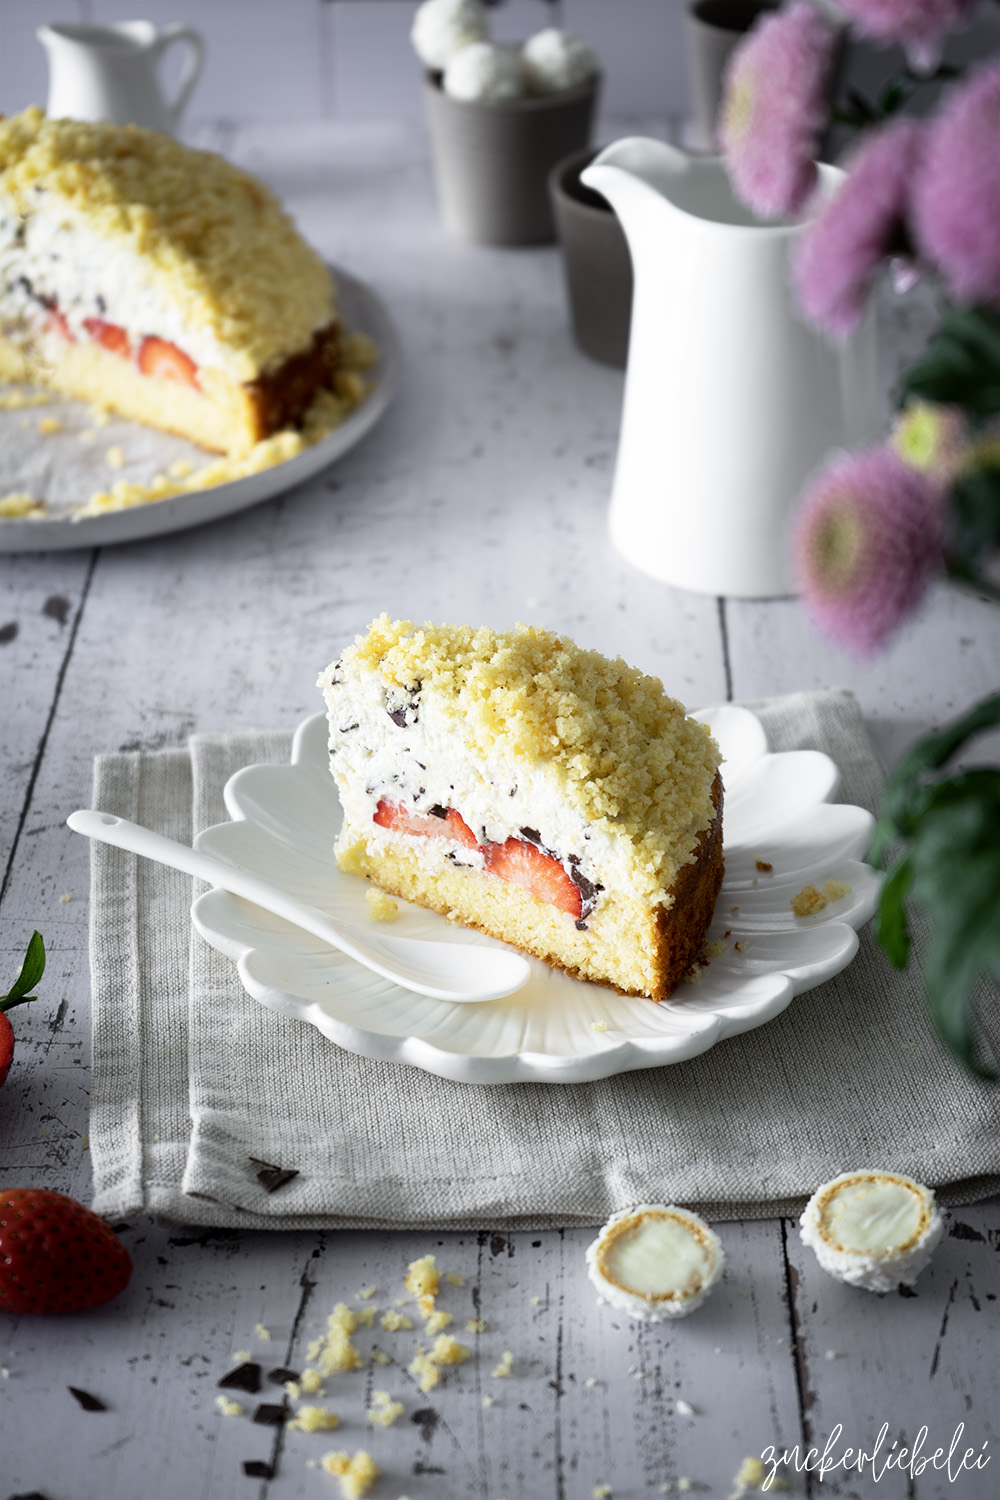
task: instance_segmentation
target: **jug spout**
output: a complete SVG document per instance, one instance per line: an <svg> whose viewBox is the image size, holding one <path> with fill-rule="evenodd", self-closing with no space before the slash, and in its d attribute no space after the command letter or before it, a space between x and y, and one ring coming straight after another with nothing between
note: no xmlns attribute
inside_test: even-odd
<svg viewBox="0 0 1000 1500"><path fill-rule="evenodd" d="M640 137L627 137L604 148L581 174L581 181L608 201L620 221L634 255L635 239L651 212L656 212L672 199L671 185L689 170L690 160L683 152L663 142Z"/></svg>

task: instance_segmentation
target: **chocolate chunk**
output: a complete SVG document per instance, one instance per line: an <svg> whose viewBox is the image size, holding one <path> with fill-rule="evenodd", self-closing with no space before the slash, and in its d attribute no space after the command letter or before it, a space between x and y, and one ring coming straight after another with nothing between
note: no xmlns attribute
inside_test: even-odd
<svg viewBox="0 0 1000 1500"><path fill-rule="evenodd" d="M284 1367L276 1367L268 1372L267 1376L268 1380L274 1383L283 1385L286 1381L293 1381L297 1382L300 1378L300 1373Z"/></svg>
<svg viewBox="0 0 1000 1500"><path fill-rule="evenodd" d="M248 1477L255 1477L269 1480L274 1478L274 1469L272 1465L263 1461L253 1460L242 1462L243 1473Z"/></svg>
<svg viewBox="0 0 1000 1500"><path fill-rule="evenodd" d="M359 728L359 721L355 721L355 722L339 729L339 733L344 734L348 733Z"/></svg>
<svg viewBox="0 0 1000 1500"><path fill-rule="evenodd" d="M288 1415L288 1407L284 1404L262 1403L257 1406L252 1417L253 1422L260 1425L282 1426Z"/></svg>
<svg viewBox="0 0 1000 1500"><path fill-rule="evenodd" d="M439 804L435 804L428 809L429 815L442 819L446 819L448 815L448 809Z"/></svg>
<svg viewBox="0 0 1000 1500"><path fill-rule="evenodd" d="M217 1383L218 1388L236 1389L249 1393L256 1393L260 1390L261 1382L261 1367L259 1363L247 1361L239 1364L220 1379Z"/></svg>
<svg viewBox="0 0 1000 1500"><path fill-rule="evenodd" d="M579 858L571 855L569 873L571 879L581 894L581 917L586 917L592 912L596 904L599 892L603 890L603 886L590 880L577 868Z"/></svg>
<svg viewBox="0 0 1000 1500"><path fill-rule="evenodd" d="M107 1406L102 1400L88 1392L69 1385L69 1390L83 1409L89 1412L107 1411Z"/></svg>
<svg viewBox="0 0 1000 1500"><path fill-rule="evenodd" d="M8 1500L48 1500L48 1497L38 1491L34 1491L29 1493L19 1493L8 1497Z"/></svg>
<svg viewBox="0 0 1000 1500"><path fill-rule="evenodd" d="M422 684L419 680L407 688L394 688L385 693L385 705L388 715L398 727L405 728L416 723L419 717L419 700Z"/></svg>
<svg viewBox="0 0 1000 1500"><path fill-rule="evenodd" d="M522 837L537 846L541 847L541 840L539 831L523 825L520 829Z"/></svg>
<svg viewBox="0 0 1000 1500"><path fill-rule="evenodd" d="M298 1169L289 1169L265 1162L251 1156L249 1160L261 1169L256 1175L258 1181L264 1188L267 1193L272 1193L299 1174Z"/></svg>
<svg viewBox="0 0 1000 1500"><path fill-rule="evenodd" d="M575 920L575 926L578 931L585 931L589 930L586 922L582 920Z"/></svg>

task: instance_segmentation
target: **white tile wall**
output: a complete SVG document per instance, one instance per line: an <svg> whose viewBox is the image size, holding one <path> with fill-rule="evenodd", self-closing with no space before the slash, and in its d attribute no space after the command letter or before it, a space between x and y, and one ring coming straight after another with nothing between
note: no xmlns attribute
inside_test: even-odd
<svg viewBox="0 0 1000 1500"><path fill-rule="evenodd" d="M47 64L34 30L46 20L106 22L143 16L158 23L183 19L201 29L208 43L206 68L189 105L188 121L326 117L361 118L420 118L420 68L409 44L409 30L417 0L0 0L0 112L13 113L32 102L44 103L47 90ZM547 25L562 24L576 31L598 49L606 69L605 110L631 113L683 113L687 96L682 57L682 17L686 0L501 0L490 7L497 40L521 39ZM164 65L168 81L177 71L169 57Z"/></svg>
<svg viewBox="0 0 1000 1500"><path fill-rule="evenodd" d="M420 118L420 69L409 43L409 30L417 0L0 0L0 112L13 113L32 102L44 103L47 87L46 60L34 32L45 20L110 21L142 15L157 22L183 19L202 29L208 44L208 63L189 106L189 123L220 119ZM523 38L545 25L560 24L584 37L600 54L605 72L602 112L615 116L687 116L688 104L684 30L685 0L495 0L491 7L494 35L501 40ZM960 54L976 56L996 49L1000 35L997 6L982 0L983 21L959 45ZM886 59L880 54L874 61L880 75Z"/></svg>

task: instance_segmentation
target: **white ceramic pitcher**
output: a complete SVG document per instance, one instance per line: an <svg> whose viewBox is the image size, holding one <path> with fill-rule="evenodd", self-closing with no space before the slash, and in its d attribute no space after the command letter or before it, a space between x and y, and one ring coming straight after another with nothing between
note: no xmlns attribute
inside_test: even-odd
<svg viewBox="0 0 1000 1500"><path fill-rule="evenodd" d="M695 158L656 140L629 137L603 150L581 178L610 202L621 222L631 251L635 285L622 424L610 516L611 540L639 570L676 586L719 595L770 597L793 592L789 547L790 520L809 474L829 451L874 438L881 422L873 322L869 321L845 348L833 347L806 326L797 311L788 278L788 255L801 227L761 222L734 199L720 158ZM843 174L823 165L820 184L831 189Z"/></svg>
<svg viewBox="0 0 1000 1500"><path fill-rule="evenodd" d="M100 119L135 124L171 134L177 129L182 112L201 71L205 46L199 33L190 27L174 23L159 29L151 22L139 20L109 25L50 24L38 29L37 34L49 57L50 83L47 111L51 118ZM165 50L178 41L184 43L188 50L177 95L171 102L165 98L157 68Z"/></svg>

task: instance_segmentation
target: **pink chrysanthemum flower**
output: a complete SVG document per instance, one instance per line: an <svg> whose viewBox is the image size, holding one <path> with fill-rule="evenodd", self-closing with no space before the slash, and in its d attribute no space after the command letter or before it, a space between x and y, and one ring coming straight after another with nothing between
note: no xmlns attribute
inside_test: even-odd
<svg viewBox="0 0 1000 1500"><path fill-rule="evenodd" d="M978 0L838 0L839 8L851 18L860 34L882 42L897 41L903 44L913 65L925 69L933 68L939 59L941 43L948 32L968 19Z"/></svg>
<svg viewBox="0 0 1000 1500"><path fill-rule="evenodd" d="M918 165L924 141L924 127L914 120L900 120L878 131L865 142L847 166L847 178L804 233L792 263L792 278L800 304L808 320L840 337L847 337L860 323L871 284L881 263L900 243L914 173Z"/></svg>
<svg viewBox="0 0 1000 1500"><path fill-rule="evenodd" d="M885 447L875 447L837 457L819 474L798 515L794 533L794 555L799 586L810 613L823 632L859 656L872 655L916 606L933 578L943 567L944 510L940 488Z"/></svg>
<svg viewBox="0 0 1000 1500"><path fill-rule="evenodd" d="M913 220L919 247L941 270L952 294L962 302L1000 301L1000 63L994 62L973 77L950 98L930 130L922 169L913 188Z"/></svg>
<svg viewBox="0 0 1000 1500"><path fill-rule="evenodd" d="M771 218L795 211L804 203L816 178L814 161L828 119L827 88L836 42L836 32L807 0L796 0L789 8L762 18L734 52L728 69L719 121L719 136L733 190L742 201L759 215Z"/></svg>

